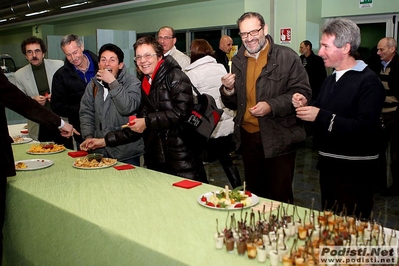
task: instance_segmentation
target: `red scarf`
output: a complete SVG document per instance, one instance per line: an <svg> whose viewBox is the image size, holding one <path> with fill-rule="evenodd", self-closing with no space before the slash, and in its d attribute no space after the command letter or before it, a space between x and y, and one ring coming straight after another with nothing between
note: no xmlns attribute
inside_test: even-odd
<svg viewBox="0 0 399 266"><path fill-rule="evenodd" d="M142 88L146 94L147 95L149 95L150 89L151 88L151 84L149 82L148 76L145 76L142 82ZM165 60L160 60L157 64L157 65L151 77L151 82L154 78L156 73L160 66L164 61Z"/></svg>

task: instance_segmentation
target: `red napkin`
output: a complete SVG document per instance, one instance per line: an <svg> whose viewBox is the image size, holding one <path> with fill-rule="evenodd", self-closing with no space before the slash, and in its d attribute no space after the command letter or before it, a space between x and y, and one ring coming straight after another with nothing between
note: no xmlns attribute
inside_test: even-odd
<svg viewBox="0 0 399 266"><path fill-rule="evenodd" d="M82 157L88 155L88 152L84 151L76 151L72 152L68 152L68 154L69 156L74 158L77 157Z"/></svg>
<svg viewBox="0 0 399 266"><path fill-rule="evenodd" d="M129 164L124 164L126 165L115 166L113 167L117 170L125 170L132 169L136 168L134 166Z"/></svg>
<svg viewBox="0 0 399 266"><path fill-rule="evenodd" d="M136 117L134 114L133 116L129 116L129 126L131 126L135 124L134 119L135 121Z"/></svg>
<svg viewBox="0 0 399 266"><path fill-rule="evenodd" d="M173 183L173 186L182 187L180 188L190 189L197 186L201 185L202 183L200 182L188 180L183 180L175 183Z"/></svg>

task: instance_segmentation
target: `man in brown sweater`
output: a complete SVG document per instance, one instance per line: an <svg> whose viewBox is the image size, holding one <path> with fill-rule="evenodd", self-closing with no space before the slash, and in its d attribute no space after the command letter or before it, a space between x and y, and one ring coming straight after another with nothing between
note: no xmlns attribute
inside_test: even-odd
<svg viewBox="0 0 399 266"><path fill-rule="evenodd" d="M268 35L268 28L262 16L255 12L247 12L238 19L238 25L243 43L237 54L233 59L232 72L222 77L222 86L220 90L223 103L229 108L237 111L234 136L237 148L241 148L247 186L248 190L260 196L284 202L293 202L292 184L295 165L296 147L305 140L306 136L302 123L295 118L295 111L291 102L292 95L297 92L301 92L307 99L311 100L311 91L306 72L298 55L290 48L274 44L272 37Z"/></svg>

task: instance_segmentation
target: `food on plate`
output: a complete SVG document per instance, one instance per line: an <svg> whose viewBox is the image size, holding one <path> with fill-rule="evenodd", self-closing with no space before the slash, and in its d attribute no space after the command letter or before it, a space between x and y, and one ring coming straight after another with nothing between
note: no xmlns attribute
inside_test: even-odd
<svg viewBox="0 0 399 266"><path fill-rule="evenodd" d="M102 158L101 161L97 161L96 159L91 159L86 156L87 157L81 158L77 158L73 165L76 167L83 168L94 168L105 167L113 165L117 162L117 159L107 158Z"/></svg>
<svg viewBox="0 0 399 266"><path fill-rule="evenodd" d="M23 162L19 162L15 164L15 169L26 169L27 167L27 165Z"/></svg>
<svg viewBox="0 0 399 266"><path fill-rule="evenodd" d="M12 137L14 143L24 142L22 141L24 141L24 137L17 135L19 136L16 136Z"/></svg>
<svg viewBox="0 0 399 266"><path fill-rule="evenodd" d="M236 187L234 190L223 189L217 192L213 192L208 198L204 194L201 198L201 201L206 205L211 207L222 208L241 208L252 205L252 194L248 191L240 191L243 187Z"/></svg>
<svg viewBox="0 0 399 266"><path fill-rule="evenodd" d="M32 145L28 151L30 153L52 153L57 152L64 151L66 148L62 145L51 143L41 143L38 145Z"/></svg>

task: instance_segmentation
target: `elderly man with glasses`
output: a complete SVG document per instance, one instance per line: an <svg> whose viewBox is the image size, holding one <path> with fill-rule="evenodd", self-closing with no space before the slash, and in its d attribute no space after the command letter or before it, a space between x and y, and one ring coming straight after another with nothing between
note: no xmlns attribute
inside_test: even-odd
<svg viewBox="0 0 399 266"><path fill-rule="evenodd" d="M38 37L32 36L23 41L21 45L21 50L29 64L16 71L15 76L16 85L20 90L46 108L51 109L50 103L51 99L53 74L64 64L61 60L57 60L45 59L45 55L47 51L44 41ZM71 148L72 148L72 141L68 140L66 141L60 137L58 131L50 130L45 127L41 127L35 122L28 120L28 128L30 137L36 140L43 141L54 141L60 144L65 144Z"/></svg>
<svg viewBox="0 0 399 266"><path fill-rule="evenodd" d="M226 107L237 111L234 136L236 147L241 149L247 189L260 196L283 202L293 202L292 184L295 165L296 149L306 138L305 130L295 115L295 110L292 105L291 100L293 94L299 92L309 100L311 99L311 91L306 72L298 55L290 48L274 44L272 37L268 33L268 28L262 16L255 12L249 12L242 15L237 22L243 43L232 62L232 72L222 77L222 85L220 89L222 100Z"/></svg>
<svg viewBox="0 0 399 266"><path fill-rule="evenodd" d="M170 55L171 56L176 60L182 69L183 71L189 64L190 66L190 58L175 47L176 41L177 41L175 31L172 27L166 26L162 26L159 30L157 34L157 41L162 45L163 49L164 56Z"/></svg>

